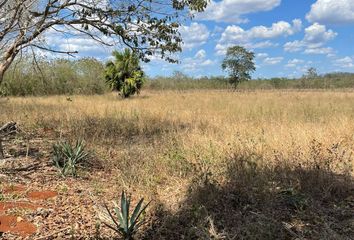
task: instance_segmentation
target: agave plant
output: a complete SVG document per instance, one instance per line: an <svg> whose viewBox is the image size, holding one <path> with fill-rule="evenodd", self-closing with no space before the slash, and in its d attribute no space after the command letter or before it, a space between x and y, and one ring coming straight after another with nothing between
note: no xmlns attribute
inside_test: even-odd
<svg viewBox="0 0 354 240"><path fill-rule="evenodd" d="M76 177L77 175L77 169L78 165L82 163L88 156L88 152L87 154L85 150L85 145L83 141L82 140L78 140L75 145L73 145L67 142L59 142L53 145L53 162L54 164L58 169L62 176L69 176Z"/></svg>
<svg viewBox="0 0 354 240"><path fill-rule="evenodd" d="M106 220L102 223L117 233L125 240L132 240L134 236L140 227L145 223L144 219L143 214L150 203L150 202L143 206L144 197L141 199L135 207L130 217L130 209L131 197L126 195L126 194L123 190L121 197L121 204L120 209L117 203L114 203L115 206L113 214L109 209L107 205L105 205L105 211L108 216L109 224Z"/></svg>

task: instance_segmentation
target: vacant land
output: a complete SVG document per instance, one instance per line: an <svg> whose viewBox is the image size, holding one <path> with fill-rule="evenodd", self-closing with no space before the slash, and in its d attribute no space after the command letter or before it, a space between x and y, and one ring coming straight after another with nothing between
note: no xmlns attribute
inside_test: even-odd
<svg viewBox="0 0 354 240"><path fill-rule="evenodd" d="M128 100L122 100L112 94L97 96L69 96L37 97L0 99L0 124L12 120L18 123L22 131L17 137L6 142L5 149L9 159L1 166L3 184L18 183L30 185L35 188L53 189L59 192L59 196L51 204L52 211L45 213L23 213L38 226L37 237L59 232L61 238L70 237L77 239L110 237L114 233L98 223L97 208L103 201L108 203L119 196L123 189L131 193L135 199L142 197L153 201L147 212L147 223L137 239L351 239L354 235L354 185L353 178L354 124L354 92L297 91L271 91L239 92L206 90L181 92L167 91L151 91ZM72 141L83 138L92 154L89 162L80 172L78 179L65 179L60 177L51 165L51 145L61 139Z"/></svg>

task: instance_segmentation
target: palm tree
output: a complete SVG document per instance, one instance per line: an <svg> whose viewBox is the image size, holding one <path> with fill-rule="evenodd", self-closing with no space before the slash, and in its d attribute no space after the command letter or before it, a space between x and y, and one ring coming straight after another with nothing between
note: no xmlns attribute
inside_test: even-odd
<svg viewBox="0 0 354 240"><path fill-rule="evenodd" d="M126 49L122 52L114 51L113 53L114 61L109 61L106 65L105 75L106 81L112 90L117 90L124 99L136 93L139 94L139 93L144 81L144 74L139 64L139 57L135 53L128 49Z"/></svg>

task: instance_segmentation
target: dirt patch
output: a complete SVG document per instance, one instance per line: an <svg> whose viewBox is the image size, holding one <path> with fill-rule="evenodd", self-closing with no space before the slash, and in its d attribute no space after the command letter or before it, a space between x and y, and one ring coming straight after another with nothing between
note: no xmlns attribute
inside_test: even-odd
<svg viewBox="0 0 354 240"><path fill-rule="evenodd" d="M22 185L15 185L13 186L9 186L5 188L4 188L2 192L5 194L21 193L22 192L26 191L26 186Z"/></svg>
<svg viewBox="0 0 354 240"><path fill-rule="evenodd" d="M36 231L36 226L20 217L12 216L0 216L0 233L6 233L17 234L23 237L26 237L35 233Z"/></svg>
<svg viewBox="0 0 354 240"><path fill-rule="evenodd" d="M0 202L0 213L1 211L5 211L7 210L16 208L19 209L26 209L35 210L41 207L40 205L35 204L28 202Z"/></svg>
<svg viewBox="0 0 354 240"><path fill-rule="evenodd" d="M45 200L56 197L59 194L55 191L51 191L47 190L49 191L37 191L29 192L27 195L28 198L32 200Z"/></svg>

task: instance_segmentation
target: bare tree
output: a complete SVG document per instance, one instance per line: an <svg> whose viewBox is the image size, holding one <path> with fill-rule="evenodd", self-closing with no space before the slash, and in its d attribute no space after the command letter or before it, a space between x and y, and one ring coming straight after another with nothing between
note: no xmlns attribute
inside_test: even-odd
<svg viewBox="0 0 354 240"><path fill-rule="evenodd" d="M46 43L46 31L56 31L60 33L73 32L83 34L102 44L110 46L119 43L127 46L136 52L142 60L149 61L149 55L158 54L164 59L171 62L177 61L168 56L173 53L181 50L182 39L178 31L181 18L186 16L195 11L203 11L206 6L207 0L0 0L0 85L3 80L4 74L19 53L25 49L34 48L58 53L75 54L77 51L64 51L54 48Z"/></svg>

